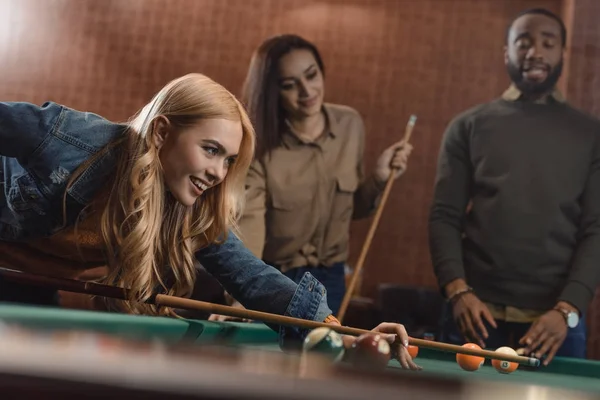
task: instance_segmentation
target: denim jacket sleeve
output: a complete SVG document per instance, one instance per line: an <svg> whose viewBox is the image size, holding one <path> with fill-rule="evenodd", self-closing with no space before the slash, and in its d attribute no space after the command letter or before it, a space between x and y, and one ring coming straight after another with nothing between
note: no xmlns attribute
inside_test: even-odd
<svg viewBox="0 0 600 400"><path fill-rule="evenodd" d="M60 113L58 109L60 107L53 103L47 103L40 107L34 104L19 102L0 102L0 155L17 159L21 162L28 157L42 142L47 134L58 121Z"/></svg>
<svg viewBox="0 0 600 400"><path fill-rule="evenodd" d="M327 304L325 287L308 272L298 285L273 267L265 263L252 254L234 234L230 232L225 242L220 244L213 244L197 252L196 256L198 260L209 273L213 275L232 296L248 309L282 315L309 320L322 321L332 313ZM297 348L308 332L305 328L269 326L280 333L280 347L285 348Z"/></svg>

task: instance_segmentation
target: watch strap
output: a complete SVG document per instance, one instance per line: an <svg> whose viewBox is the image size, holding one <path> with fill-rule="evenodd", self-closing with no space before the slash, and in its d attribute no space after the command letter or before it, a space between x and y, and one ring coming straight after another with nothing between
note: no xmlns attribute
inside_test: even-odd
<svg viewBox="0 0 600 400"><path fill-rule="evenodd" d="M557 311L562 314L566 324L567 324L567 327L570 327L569 322L569 315L572 313L577 314L576 312L560 307L556 306L558 307L554 307L553 310Z"/></svg>
<svg viewBox="0 0 600 400"><path fill-rule="evenodd" d="M559 307L554 307L553 310L558 311L564 318L567 323L568 321L568 317L569 311L563 308Z"/></svg>

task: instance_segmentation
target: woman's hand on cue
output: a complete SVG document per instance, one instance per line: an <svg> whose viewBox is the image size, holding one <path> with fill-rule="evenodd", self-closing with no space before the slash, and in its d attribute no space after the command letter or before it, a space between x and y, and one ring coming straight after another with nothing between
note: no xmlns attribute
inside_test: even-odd
<svg viewBox="0 0 600 400"><path fill-rule="evenodd" d="M229 316L220 315L216 314L211 314L208 319L209 321L226 322L253 322L253 320L244 318ZM234 300L230 307L245 309L239 302Z"/></svg>
<svg viewBox="0 0 600 400"><path fill-rule="evenodd" d="M391 356L399 361L400 365L405 369L416 370L422 370L422 368L413 361L408 351L409 337L403 324L383 322L373 329L372 328L371 332L384 334L383 335L390 345L391 351ZM341 335L346 349L350 348L358 338L351 335ZM338 325L342 325L335 321L332 321L331 324Z"/></svg>
<svg viewBox="0 0 600 400"><path fill-rule="evenodd" d="M383 152L378 159L375 171L375 176L380 184L385 184L389 177L392 173L392 169L396 169L394 179L398 178L408 169L408 160L413 148L410 143L404 143L403 140L392 145Z"/></svg>

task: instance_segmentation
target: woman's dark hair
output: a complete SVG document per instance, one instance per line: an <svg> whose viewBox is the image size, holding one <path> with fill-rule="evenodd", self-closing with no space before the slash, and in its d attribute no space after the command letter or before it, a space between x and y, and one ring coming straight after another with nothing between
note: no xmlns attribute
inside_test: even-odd
<svg viewBox="0 0 600 400"><path fill-rule="evenodd" d="M323 75L324 73L324 65L320 54L315 45L297 35L287 34L273 37L268 39L260 45L253 55L245 81L242 93L242 99L256 131L257 138L255 155L258 160L270 154L272 150L279 146L281 142L280 134L284 120L283 111L280 105L278 67L280 58L294 50L303 49L311 51Z"/></svg>

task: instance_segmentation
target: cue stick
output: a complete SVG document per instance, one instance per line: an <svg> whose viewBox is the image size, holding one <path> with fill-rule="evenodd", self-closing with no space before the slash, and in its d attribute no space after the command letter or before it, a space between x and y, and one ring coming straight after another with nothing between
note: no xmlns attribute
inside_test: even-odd
<svg viewBox="0 0 600 400"><path fill-rule="evenodd" d="M338 314L337 318L342 324L348 306L364 264L368 251L370 247L376 230L384 208L388 198L394 181L397 168L392 168L384 189L381 200L378 206L367 235L366 239L364 243L348 288L343 298ZM403 145L409 142L417 118L415 115L411 115L407 124L404 136L401 142Z"/></svg>
<svg viewBox="0 0 600 400"><path fill-rule="evenodd" d="M336 325L286 316L216 304L167 295L158 294L146 302L156 305L189 310L197 310L215 314L244 318L272 324L310 329L325 327L342 334L357 336L365 334L374 334L374 332L362 329ZM12 281L78 293L91 294L123 300L127 300L127 289L96 283L64 278L60 278L28 273L0 267L0 277ZM493 351L473 349L451 344L415 338L409 338L409 344L414 346L448 352L465 354L513 362L534 367L538 367L540 363L539 359L517 355L498 353Z"/></svg>

